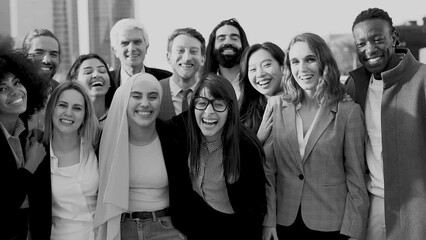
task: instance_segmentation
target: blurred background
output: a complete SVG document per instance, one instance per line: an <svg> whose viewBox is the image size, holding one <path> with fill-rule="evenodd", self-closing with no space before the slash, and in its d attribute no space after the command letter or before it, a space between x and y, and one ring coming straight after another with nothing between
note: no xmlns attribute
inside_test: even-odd
<svg viewBox="0 0 426 240"><path fill-rule="evenodd" d="M17 46L21 46L23 38L33 28L47 28L57 36L61 43L62 52L60 68L55 78L61 82L73 62L81 54L92 52L100 55L109 63L111 68L116 68L119 62L111 51L109 37L110 30L114 23L123 18L134 18L140 21L146 26L149 36L150 44L145 61L146 66L172 70L166 59L167 36L176 28L193 27L201 33L207 41L212 30L221 20L232 18L236 18L245 30L250 44L272 41L285 50L290 39L298 33L313 32L323 37L328 43L338 63L343 78L359 64L355 52L351 29L353 21L361 11L371 7L378 7L386 10L393 19L394 25L400 32L402 45L409 47L414 56L422 62L426 62L426 10L423 0L407 0L403 1L387 0L359 0L355 1L341 0L310 0L298 1L264 0L260 1L246 0L182 0L178 1L168 0L0 0L0 33L10 35L15 38Z"/></svg>

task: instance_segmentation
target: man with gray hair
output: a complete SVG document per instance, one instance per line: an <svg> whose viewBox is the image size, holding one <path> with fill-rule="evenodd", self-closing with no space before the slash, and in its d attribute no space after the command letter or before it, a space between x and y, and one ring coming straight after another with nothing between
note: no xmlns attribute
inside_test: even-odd
<svg viewBox="0 0 426 240"><path fill-rule="evenodd" d="M149 45L148 35L144 26L139 22L134 19L126 18L118 21L112 28L110 33L111 47L115 55L120 61L121 67L116 70L111 72L111 74L114 78L113 80L118 87L133 75L137 73L145 72L151 74L160 80L168 77L172 75L172 73L168 71L144 66L144 61Z"/></svg>

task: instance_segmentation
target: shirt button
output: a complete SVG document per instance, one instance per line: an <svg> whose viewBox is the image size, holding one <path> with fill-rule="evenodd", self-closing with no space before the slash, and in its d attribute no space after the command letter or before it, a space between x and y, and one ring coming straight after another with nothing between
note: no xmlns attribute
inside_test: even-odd
<svg viewBox="0 0 426 240"><path fill-rule="evenodd" d="M298 176L300 180L303 180L304 178L305 177L301 174Z"/></svg>

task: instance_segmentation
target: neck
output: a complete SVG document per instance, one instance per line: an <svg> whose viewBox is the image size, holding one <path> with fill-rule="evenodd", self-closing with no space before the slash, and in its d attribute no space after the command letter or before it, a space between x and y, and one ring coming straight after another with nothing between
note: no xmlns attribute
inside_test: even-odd
<svg viewBox="0 0 426 240"><path fill-rule="evenodd" d="M302 105L308 108L309 109L317 108L319 105L315 97L314 98L315 92L309 91L305 91L304 100L303 98Z"/></svg>
<svg viewBox="0 0 426 240"><path fill-rule="evenodd" d="M64 134L54 130L53 136L51 141L52 147L55 151L63 152L67 152L73 150L74 150L80 146L80 139L78 135L78 133L68 134Z"/></svg>
<svg viewBox="0 0 426 240"><path fill-rule="evenodd" d="M147 145L153 141L157 135L157 132L155 127L155 123L154 122L151 126L147 127L133 127L129 126L129 142L134 145L143 146Z"/></svg>
<svg viewBox="0 0 426 240"><path fill-rule="evenodd" d="M2 115L1 117L0 115L0 121L11 136L14 132L19 118L18 116L6 116Z"/></svg>
<svg viewBox="0 0 426 240"><path fill-rule="evenodd" d="M94 108L95 110L96 116L98 119L103 116L106 112L107 111L107 107L105 105L105 94L104 96L94 97L96 98L92 99Z"/></svg>
<svg viewBox="0 0 426 240"><path fill-rule="evenodd" d="M143 68L143 65L137 66L130 66L122 65L122 67L126 73L130 75L130 76L134 76L133 75L141 72Z"/></svg>
<svg viewBox="0 0 426 240"><path fill-rule="evenodd" d="M188 89L193 86L196 82L196 75L188 79L184 79L178 75L179 74L174 73L171 78L178 86L185 90L186 89Z"/></svg>
<svg viewBox="0 0 426 240"><path fill-rule="evenodd" d="M226 68L219 65L220 74L231 82L233 82L236 78L239 73L239 65L237 65L231 68Z"/></svg>

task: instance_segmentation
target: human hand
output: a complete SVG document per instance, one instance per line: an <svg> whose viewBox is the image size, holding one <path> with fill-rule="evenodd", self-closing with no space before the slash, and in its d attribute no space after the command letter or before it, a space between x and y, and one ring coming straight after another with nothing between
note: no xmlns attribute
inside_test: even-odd
<svg viewBox="0 0 426 240"><path fill-rule="evenodd" d="M42 161L46 155L46 151L44 145L37 140L40 138L40 132L38 131L32 131L28 137L26 147L26 161L24 165L24 169L25 168L32 173L34 173L39 165Z"/></svg>
<svg viewBox="0 0 426 240"><path fill-rule="evenodd" d="M273 108L268 105L267 106L263 115L261 124L257 133L257 136L260 141L263 144L265 142L269 135L272 129L273 121Z"/></svg>
<svg viewBox="0 0 426 240"><path fill-rule="evenodd" d="M353 102L354 101L350 95L346 93L345 93L342 100L344 102Z"/></svg>
<svg viewBox="0 0 426 240"><path fill-rule="evenodd" d="M271 240L269 239L279 240L277 236L277 232L275 227L263 227L262 240Z"/></svg>

